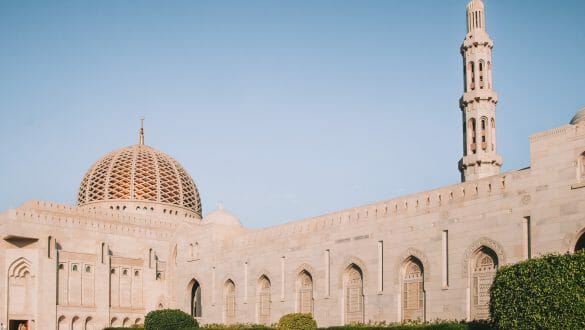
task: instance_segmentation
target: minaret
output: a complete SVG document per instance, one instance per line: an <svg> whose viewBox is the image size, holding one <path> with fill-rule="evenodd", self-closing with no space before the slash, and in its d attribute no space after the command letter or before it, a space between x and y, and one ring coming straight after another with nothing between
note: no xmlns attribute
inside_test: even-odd
<svg viewBox="0 0 585 330"><path fill-rule="evenodd" d="M491 55L493 46L493 42L485 29L485 11L483 2L479 0L472 0L467 6L467 34L460 50L463 58L464 70L464 93L460 100L460 108L462 112L463 136L463 157L458 163L462 181L470 181L498 174L502 163L502 158L496 152L496 124L495 113L498 97L493 88Z"/></svg>

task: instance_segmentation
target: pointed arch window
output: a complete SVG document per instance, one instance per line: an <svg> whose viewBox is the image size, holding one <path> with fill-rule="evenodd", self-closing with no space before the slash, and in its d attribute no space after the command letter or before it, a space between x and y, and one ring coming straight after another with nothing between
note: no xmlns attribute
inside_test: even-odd
<svg viewBox="0 0 585 330"><path fill-rule="evenodd" d="M488 89L491 89L492 87L492 72L491 63L489 60L487 63L487 77Z"/></svg>
<svg viewBox="0 0 585 330"><path fill-rule="evenodd" d="M492 250L484 246L482 246L474 255L470 262L471 274L470 282L471 290L471 319L489 319L489 309L490 289L494 279L498 265L498 259L496 253Z"/></svg>
<svg viewBox="0 0 585 330"><path fill-rule="evenodd" d="M479 70L479 85L480 89L483 89L484 87L484 69L485 71L484 65L484 61L482 60L480 60L478 64Z"/></svg>
<svg viewBox="0 0 585 330"><path fill-rule="evenodd" d="M487 137L488 121L486 117L482 117L481 120L481 146L482 150L486 151L487 149Z"/></svg>
<svg viewBox="0 0 585 330"><path fill-rule="evenodd" d="M224 322L227 324L232 324L235 322L236 312L236 290L234 282L231 280L227 280L224 286Z"/></svg>
<svg viewBox="0 0 585 330"><path fill-rule="evenodd" d="M491 150L494 151L495 151L496 137L496 132L495 119L493 118L491 118L491 139L490 144L491 142Z"/></svg>
<svg viewBox="0 0 585 330"><path fill-rule="evenodd" d="M269 279L265 276L261 276L258 282L257 295L257 315L258 323L266 325L269 325L271 321L271 284Z"/></svg>
<svg viewBox="0 0 585 330"><path fill-rule="evenodd" d="M422 263L415 257L410 257L403 266L402 287L402 315L404 321L413 320L424 321L424 272Z"/></svg>
<svg viewBox="0 0 585 330"><path fill-rule="evenodd" d="M344 306L345 324L356 323L364 323L364 307L363 284L363 277L361 269L355 265L351 265L346 271L344 283Z"/></svg>
<svg viewBox="0 0 585 330"><path fill-rule="evenodd" d="M476 135L476 123L475 118L472 118L468 120L468 130L470 139L468 140L470 141L469 148L471 153L474 154L476 153L476 146L477 142Z"/></svg>
<svg viewBox="0 0 585 330"><path fill-rule="evenodd" d="M193 283L192 283L190 296L191 314L192 317L201 317L202 315L201 287L198 281L194 280L193 279Z"/></svg>
<svg viewBox="0 0 585 330"><path fill-rule="evenodd" d="M468 70L470 77L470 89L473 90L475 89L475 65L473 61L470 61L468 65Z"/></svg>
<svg viewBox="0 0 585 330"><path fill-rule="evenodd" d="M296 285L297 289L297 309L299 313L309 314L313 314L313 283L312 276L306 271L302 271L298 276Z"/></svg>

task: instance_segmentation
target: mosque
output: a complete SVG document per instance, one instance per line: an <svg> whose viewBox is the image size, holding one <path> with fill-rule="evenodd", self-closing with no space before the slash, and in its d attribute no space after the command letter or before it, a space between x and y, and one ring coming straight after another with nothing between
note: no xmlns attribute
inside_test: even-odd
<svg viewBox="0 0 585 330"><path fill-rule="evenodd" d="M0 321L11 330L27 325L27 329L101 329L109 325L128 327L143 321L147 312L157 309L178 307L204 323L275 323L286 312L311 313L321 327L354 322L450 319L484 319L488 317L489 289L497 268L549 252L571 252L585 248L585 148L585 108L567 124L530 136L530 167L501 174L502 159L496 148L496 108L498 97L493 88L491 55L493 43L486 30L483 1L473 0L467 5L467 33L460 50L464 61L464 91L461 100L463 155L459 163L461 183L259 230L245 228L239 220L221 207L203 217L199 191L190 175L177 160L145 144L142 129L139 144L115 150L96 161L81 180L75 206L32 200L0 214Z"/></svg>

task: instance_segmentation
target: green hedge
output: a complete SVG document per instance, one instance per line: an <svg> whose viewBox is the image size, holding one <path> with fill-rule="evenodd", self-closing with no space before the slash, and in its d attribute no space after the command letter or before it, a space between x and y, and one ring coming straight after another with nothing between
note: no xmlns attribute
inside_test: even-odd
<svg viewBox="0 0 585 330"><path fill-rule="evenodd" d="M319 328L319 330L378 330L382 329L399 330L494 330L494 327L487 321L460 322L452 321L438 321L433 323L409 324L399 324L377 325L360 324L354 325L336 326L325 328Z"/></svg>
<svg viewBox="0 0 585 330"><path fill-rule="evenodd" d="M341 326L337 326L318 328L320 330L381 330L385 329L396 330L495 330L488 321L463 322L451 321L436 321L438 322L419 324L361 324ZM210 324L203 326L204 328L220 330L246 330L250 329L259 330L274 330L277 328L268 327L260 325L250 325L242 324L232 325ZM181 329L184 330L193 330L191 329Z"/></svg>
<svg viewBox="0 0 585 330"><path fill-rule="evenodd" d="M202 327L206 329L227 330L273 330L274 328L263 325L257 324L235 324L231 325L219 324L207 324ZM192 329L180 329L183 330L194 330Z"/></svg>
<svg viewBox="0 0 585 330"><path fill-rule="evenodd" d="M502 267L497 273L491 289L490 311L494 322L500 329L585 329L585 251L574 254L556 255L548 255L509 266Z"/></svg>
<svg viewBox="0 0 585 330"><path fill-rule="evenodd" d="M311 314L292 313L290 314L286 314L281 317L279 321L276 330L317 330L317 323L313 318Z"/></svg>
<svg viewBox="0 0 585 330"><path fill-rule="evenodd" d="M207 324L203 326L202 327L206 329L227 330L274 330L274 328L265 326L266 325L258 324L228 324L230 325L213 323L211 324ZM194 330L192 329L180 329L183 330Z"/></svg>
<svg viewBox="0 0 585 330"><path fill-rule="evenodd" d="M198 328L198 323L192 316L178 309L164 309L160 310L155 310L150 312L146 315L144 324L145 330L177 330L185 328Z"/></svg>

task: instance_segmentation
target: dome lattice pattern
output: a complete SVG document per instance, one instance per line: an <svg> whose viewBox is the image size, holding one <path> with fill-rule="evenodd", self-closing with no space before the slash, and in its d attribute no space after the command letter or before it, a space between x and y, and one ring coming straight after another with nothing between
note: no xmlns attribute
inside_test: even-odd
<svg viewBox="0 0 585 330"><path fill-rule="evenodd" d="M77 197L77 205L82 205L93 202L113 200L148 201L169 204L186 208L201 216L201 205L199 193L191 177L176 160L165 154L145 145L134 145L109 153L96 162L85 175L82 180Z"/></svg>

